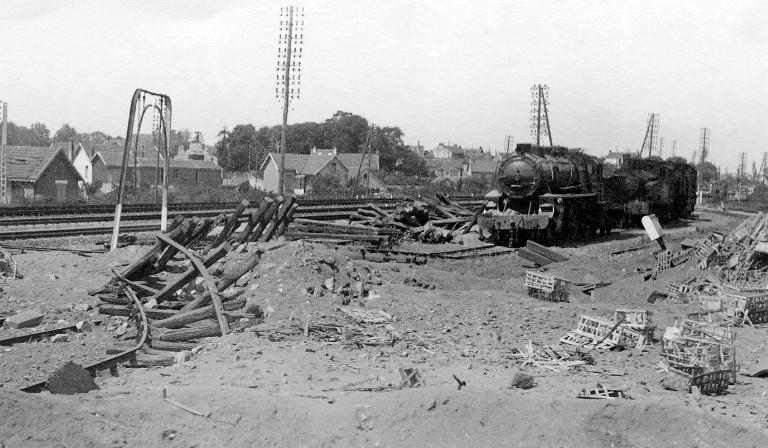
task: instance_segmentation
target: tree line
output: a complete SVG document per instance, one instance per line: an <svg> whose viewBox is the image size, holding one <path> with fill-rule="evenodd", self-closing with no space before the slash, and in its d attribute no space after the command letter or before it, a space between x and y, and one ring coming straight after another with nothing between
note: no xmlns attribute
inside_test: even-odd
<svg viewBox="0 0 768 448"><path fill-rule="evenodd" d="M8 125L7 144L11 146L21 146L46 147L55 142L65 142L74 141L84 143L101 143L114 138L123 138L110 136L100 131L85 133L78 133L76 129L67 123L63 124L51 138L51 132L44 123L33 123L28 127L9 121ZM191 141L202 138L201 133L196 133L194 137L189 129L173 130L171 132L171 144L169 148L171 155L177 154L179 146L188 149Z"/></svg>
<svg viewBox="0 0 768 448"><path fill-rule="evenodd" d="M403 131L397 126L374 127L370 141L371 125L364 117L349 112L339 111L323 122L308 122L289 125L286 130L287 152L292 153L308 154L313 147L322 148L336 148L339 153L362 153L370 146L371 151L378 152L381 170L396 171L409 175L426 175L427 171L424 161L407 148L403 141ZM280 147L282 126L265 126L258 128L250 124L239 124L229 130L225 128L218 133L218 141L215 146L219 165L230 171L256 171L270 152L277 152Z"/></svg>

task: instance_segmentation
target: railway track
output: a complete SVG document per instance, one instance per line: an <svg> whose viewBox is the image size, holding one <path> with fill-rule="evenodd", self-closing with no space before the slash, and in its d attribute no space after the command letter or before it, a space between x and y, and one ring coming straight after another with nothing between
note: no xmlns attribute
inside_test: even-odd
<svg viewBox="0 0 768 448"><path fill-rule="evenodd" d="M0 208L0 240L7 240L107 234L111 233L112 228L110 223L114 220L114 205L80 205L70 207L52 206L30 207L10 207ZM299 201L299 207L294 214L294 218L305 218L319 220L347 219L352 213L372 202L384 210L393 210L403 199L364 198L362 199L305 200ZM160 219L160 207L155 204L127 204L123 209L121 233L133 233L157 230L158 224L146 222ZM169 217L188 216L210 217L229 212L237 207L238 203L206 203L169 204ZM463 196L450 198L465 207L475 208L484 202L483 198ZM79 224L74 226L51 228L38 228L44 225L58 225L72 223ZM105 223L100 225L85 225L85 224Z"/></svg>

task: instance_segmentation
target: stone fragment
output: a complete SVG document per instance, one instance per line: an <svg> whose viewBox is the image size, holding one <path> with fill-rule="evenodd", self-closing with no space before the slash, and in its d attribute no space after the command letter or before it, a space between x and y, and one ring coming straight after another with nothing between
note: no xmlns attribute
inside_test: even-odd
<svg viewBox="0 0 768 448"><path fill-rule="evenodd" d="M510 384L510 388L530 389L535 386L535 376L522 372L516 372Z"/></svg>
<svg viewBox="0 0 768 448"><path fill-rule="evenodd" d="M95 383L91 374L80 365L70 361L56 371L46 382L46 387L52 394L65 394L70 395L78 393L85 393L92 390L98 390L99 388Z"/></svg>
<svg viewBox="0 0 768 448"><path fill-rule="evenodd" d="M7 318L4 325L9 328L25 328L34 327L42 323L43 317L41 313L35 311L29 310L23 312Z"/></svg>
<svg viewBox="0 0 768 448"><path fill-rule="evenodd" d="M68 334L56 334L51 338L51 342L57 343L58 342L69 342L70 338Z"/></svg>
<svg viewBox="0 0 768 448"><path fill-rule="evenodd" d="M86 312L92 309L91 305L87 303L81 303L74 306L74 310L77 311L82 312Z"/></svg>

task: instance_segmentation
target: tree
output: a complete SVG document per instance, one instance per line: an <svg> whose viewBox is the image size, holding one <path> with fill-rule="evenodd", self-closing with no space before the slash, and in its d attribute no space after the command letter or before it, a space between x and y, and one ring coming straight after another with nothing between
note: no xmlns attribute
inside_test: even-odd
<svg viewBox="0 0 768 448"><path fill-rule="evenodd" d="M258 168L265 158L268 151L275 146L271 128L263 127L257 130L252 124L237 125L228 133L219 133L219 140L215 145L219 165L227 171L252 171Z"/></svg>
<svg viewBox="0 0 768 448"><path fill-rule="evenodd" d="M8 144L14 146L34 146L41 147L50 146L51 142L50 140L49 131L45 125L41 123L33 123L30 128L18 125L12 122L8 122Z"/></svg>
<svg viewBox="0 0 768 448"><path fill-rule="evenodd" d="M427 169L424 160L413 152L407 149L402 140L403 132L399 127L385 127L376 129L371 147L379 152L381 169L387 171L398 171L408 175L423 176L427 174Z"/></svg>
<svg viewBox="0 0 768 448"><path fill-rule="evenodd" d="M347 112L337 111L333 116L325 121L324 126L324 140L332 146L337 148L340 153L360 152L364 149L369 129L369 125L367 120L361 116Z"/></svg>
<svg viewBox="0 0 768 448"><path fill-rule="evenodd" d="M696 167L699 177L701 183L708 183L713 181L718 180L718 170L716 166L710 162L706 161L702 163L699 163Z"/></svg>
<svg viewBox="0 0 768 448"><path fill-rule="evenodd" d="M55 142L66 142L77 138L78 136L77 132L74 127L70 127L66 122L54 135L53 140Z"/></svg>
<svg viewBox="0 0 768 448"><path fill-rule="evenodd" d="M344 187L337 176L333 175L320 175L313 178L309 190L313 197L330 197L339 195L344 193Z"/></svg>

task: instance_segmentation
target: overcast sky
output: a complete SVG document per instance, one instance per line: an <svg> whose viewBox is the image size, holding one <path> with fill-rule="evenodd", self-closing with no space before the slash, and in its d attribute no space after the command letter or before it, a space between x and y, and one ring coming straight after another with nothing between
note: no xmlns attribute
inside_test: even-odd
<svg viewBox="0 0 768 448"><path fill-rule="evenodd" d="M744 151L759 164L768 134L765 120L768 92L768 2L754 1L432 1L322 1L306 2L302 95L290 114L289 122L322 121L338 110L357 113L378 124L401 126L408 144L423 143L428 149L441 142L501 149L506 133L514 136L516 142L529 142L530 88L536 82L550 85L550 118L554 144L582 147L595 156L613 149L639 150L649 112L659 113L665 156L671 155L672 140L677 139L677 154L689 157L697 148L701 126L711 128L711 160L734 171L738 152ZM281 103L274 99L280 1L49 0L3 0L0 32L3 62L0 66L0 99L9 102L11 120L24 125L41 120L54 132L66 121L82 132L98 130L124 136L130 99L134 89L140 87L170 95L174 106L173 127L203 131L207 143L214 144L218 130L238 124L273 125L281 121Z"/></svg>

